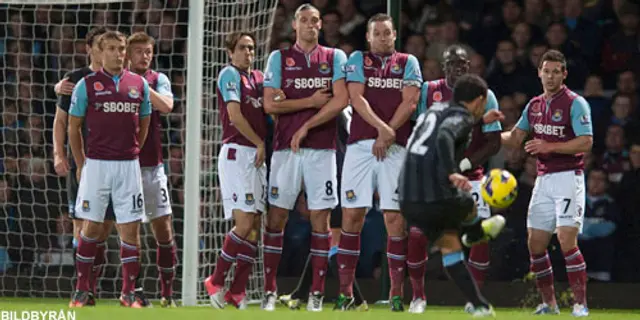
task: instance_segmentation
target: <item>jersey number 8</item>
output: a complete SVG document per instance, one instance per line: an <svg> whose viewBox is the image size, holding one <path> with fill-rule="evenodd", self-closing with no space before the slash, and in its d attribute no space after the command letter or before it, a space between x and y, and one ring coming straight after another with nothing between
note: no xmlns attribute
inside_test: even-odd
<svg viewBox="0 0 640 320"><path fill-rule="evenodd" d="M413 132L409 140L410 149L409 151L413 154L424 155L428 152L428 147L424 145L425 141L432 135L435 129L437 118L436 113L430 113L427 115L423 114L419 117L417 121L417 125L416 129L426 126L424 130L420 134L414 144L413 139L416 131Z"/></svg>

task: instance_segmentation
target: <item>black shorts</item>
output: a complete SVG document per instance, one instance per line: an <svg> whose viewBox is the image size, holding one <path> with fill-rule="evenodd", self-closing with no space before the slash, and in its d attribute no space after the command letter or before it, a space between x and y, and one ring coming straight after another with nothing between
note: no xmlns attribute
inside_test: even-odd
<svg viewBox="0 0 640 320"><path fill-rule="evenodd" d="M75 217L75 207L78 190L79 184L77 180L76 172L77 168L72 168L70 171L66 180L67 192L68 199L69 215L71 219L80 219ZM109 204L106 210L105 215L105 220L110 220L115 221L115 216L111 199L110 198Z"/></svg>
<svg viewBox="0 0 640 320"><path fill-rule="evenodd" d="M443 232L447 230L460 230L462 223L472 211L475 203L471 195L466 192L461 192L457 197L449 199L432 202L401 202L401 211L406 220L409 227L414 226L420 228L432 244L436 242L441 237Z"/></svg>

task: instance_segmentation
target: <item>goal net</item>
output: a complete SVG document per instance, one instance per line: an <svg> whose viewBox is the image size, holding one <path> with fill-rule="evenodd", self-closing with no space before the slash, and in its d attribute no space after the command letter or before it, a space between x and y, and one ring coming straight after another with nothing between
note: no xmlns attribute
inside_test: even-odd
<svg viewBox="0 0 640 320"><path fill-rule="evenodd" d="M75 282L71 222L68 217L68 203L64 177L58 177L53 169L52 129L57 100L52 86L68 71L87 65L84 36L91 27L105 26L127 33L145 31L157 40L153 68L169 76L174 94L174 111L163 117L163 139L165 154L165 169L169 178L178 256L177 274L174 284L175 298L180 298L183 243L183 224L185 219L199 219L199 261L190 263L198 263L198 301L205 304L208 300L202 281L212 272L225 235L233 225L224 219L217 176L217 156L221 141L221 126L219 122L215 84L218 72L229 61L224 46L224 37L229 31L244 30L254 32L257 39L256 68L262 69L268 55L271 27L278 0L205 0L203 58L201 84L187 83L188 0L141 0L131 1L95 0L10 0L0 7L0 17L6 22L0 28L0 96L3 100L0 163L0 296L70 297ZM185 117L191 105L199 102L202 112L201 144L201 203L199 212L184 212L184 171L186 124ZM156 244L149 226L144 226L141 231L142 247L142 266L139 280L149 298L159 298L158 272L155 263ZM98 298L117 298L121 287L118 237L113 233L107 242L107 261L104 274L99 281ZM250 299L259 301L262 288L262 246L248 288ZM202 85L203 97L186 97L186 86Z"/></svg>

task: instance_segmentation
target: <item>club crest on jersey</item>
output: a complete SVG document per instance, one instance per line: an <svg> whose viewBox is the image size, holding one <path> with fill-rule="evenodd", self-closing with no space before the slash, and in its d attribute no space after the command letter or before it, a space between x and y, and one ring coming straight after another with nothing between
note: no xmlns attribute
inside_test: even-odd
<svg viewBox="0 0 640 320"><path fill-rule="evenodd" d="M349 190L345 193L347 201L351 201L349 202L355 201L357 197L356 196L354 191L353 190Z"/></svg>
<svg viewBox="0 0 640 320"><path fill-rule="evenodd" d="M279 196L279 192L278 187L271 187L270 196L273 199L277 199Z"/></svg>
<svg viewBox="0 0 640 320"><path fill-rule="evenodd" d="M285 62L286 66L291 67L295 66L295 60L293 58L289 57L288 56L285 60Z"/></svg>
<svg viewBox="0 0 640 320"><path fill-rule="evenodd" d="M101 91L105 89L103 84L102 83L98 81L99 82L94 82L93 84L93 88L94 90L99 92L100 91Z"/></svg>
<svg viewBox="0 0 640 320"><path fill-rule="evenodd" d="M559 110L555 110L552 116L552 121L557 122L563 121L562 120L563 113L562 115L562 110L558 109Z"/></svg>
<svg viewBox="0 0 640 320"><path fill-rule="evenodd" d="M391 72L394 74L401 74L403 70L401 66L398 64L396 63L391 66Z"/></svg>
<svg viewBox="0 0 640 320"><path fill-rule="evenodd" d="M331 71L328 63L326 62L321 62L319 65L319 72L323 74L327 74Z"/></svg>
<svg viewBox="0 0 640 320"><path fill-rule="evenodd" d="M245 204L248 205L253 205L255 203L255 199L252 193L249 193L245 195Z"/></svg>
<svg viewBox="0 0 640 320"><path fill-rule="evenodd" d="M129 91L128 96L133 99L135 99L139 98L140 94L136 87L129 87Z"/></svg>
<svg viewBox="0 0 640 320"><path fill-rule="evenodd" d="M439 91L437 91L433 93L433 97L432 97L434 101L434 102L438 102L442 101L443 97L442 93Z"/></svg>
<svg viewBox="0 0 640 320"><path fill-rule="evenodd" d="M83 212L89 212L90 210L90 202L87 200L83 200L82 204L82 208Z"/></svg>

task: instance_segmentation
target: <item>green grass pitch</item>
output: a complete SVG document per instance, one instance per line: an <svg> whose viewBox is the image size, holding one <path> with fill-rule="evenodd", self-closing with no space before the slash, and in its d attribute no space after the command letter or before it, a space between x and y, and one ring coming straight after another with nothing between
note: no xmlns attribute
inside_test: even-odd
<svg viewBox="0 0 640 320"><path fill-rule="evenodd" d="M75 320L172 320L215 319L222 316L226 320L250 320L254 319L265 320L299 320L302 316L306 320L320 319L325 320L357 320L361 319L372 320L386 320L390 317L411 319L416 318L441 320L470 319L469 315L463 313L462 306L458 308L428 306L425 314L417 315L406 313L393 313L385 307L379 306L374 306L367 312L332 312L332 305L326 304L323 313L312 313L305 310L291 311L282 306L278 306L277 312L270 313L262 311L256 305L247 310L240 311L228 306L225 310L215 310L208 306L196 307L183 307L172 309L166 309L160 308L158 302L154 301L154 308L140 309L128 309L120 307L116 300L100 300L97 307L89 308L75 309ZM6 311L14 311L20 314L24 311L62 310L67 311L68 300L56 299L21 298L0 298L0 320L28 320L18 315L18 319L6 318ZM592 310L589 319L622 319L620 320L640 319L640 311L614 310ZM526 319L540 319L540 316L529 315L532 310L516 309L497 309L497 318L513 320ZM551 319L572 319L569 309L565 308L560 316L551 316Z"/></svg>

